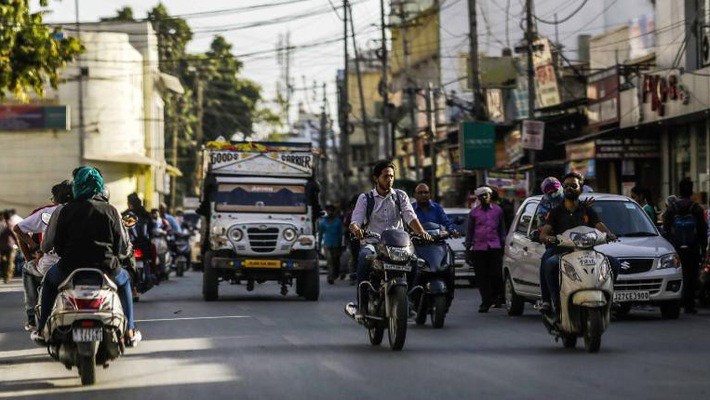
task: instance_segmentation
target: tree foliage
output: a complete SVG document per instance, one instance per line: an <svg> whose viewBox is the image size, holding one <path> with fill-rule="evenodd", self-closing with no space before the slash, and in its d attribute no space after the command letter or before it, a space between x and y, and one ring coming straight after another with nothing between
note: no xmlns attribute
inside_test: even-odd
<svg viewBox="0 0 710 400"><path fill-rule="evenodd" d="M83 48L76 38L63 36L58 28L53 28L43 24L43 17L42 12L31 13L28 6L29 0L7 0L0 3L0 100L11 94L21 101L28 101L30 92L34 92L43 97L47 84L56 89L59 82L59 73L62 68L80 54ZM48 4L48 0L41 0L40 5L44 7Z"/></svg>
<svg viewBox="0 0 710 400"><path fill-rule="evenodd" d="M100 20L104 22L115 21L122 22L126 22L135 21L133 10L130 6L126 6L121 9L117 10L117 14L115 17L111 17L101 18Z"/></svg>

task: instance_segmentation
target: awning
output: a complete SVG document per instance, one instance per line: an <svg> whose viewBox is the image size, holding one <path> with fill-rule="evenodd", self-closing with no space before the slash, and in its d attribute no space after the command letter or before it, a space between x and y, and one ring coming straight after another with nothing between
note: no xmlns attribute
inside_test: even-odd
<svg viewBox="0 0 710 400"><path fill-rule="evenodd" d="M165 166L166 171L169 175L177 177L181 177L184 175L183 174L178 168L166 163Z"/></svg>
<svg viewBox="0 0 710 400"><path fill-rule="evenodd" d="M160 162L143 155L135 153L124 153L120 154L89 155L83 157L88 161L92 161L113 163L117 163L150 166L161 166Z"/></svg>
<svg viewBox="0 0 710 400"><path fill-rule="evenodd" d="M161 72L159 75L160 83L167 89L176 93L180 94L184 94L184 89L178 78L169 74Z"/></svg>
<svg viewBox="0 0 710 400"><path fill-rule="evenodd" d="M565 141L558 143L558 145L564 145L574 143L584 142L593 139L610 132L617 132L622 130L618 126L613 128L604 130L587 134L582 136Z"/></svg>

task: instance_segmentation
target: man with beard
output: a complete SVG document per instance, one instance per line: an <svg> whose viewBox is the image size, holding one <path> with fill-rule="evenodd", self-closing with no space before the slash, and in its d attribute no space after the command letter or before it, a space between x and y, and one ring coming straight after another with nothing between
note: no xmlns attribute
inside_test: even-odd
<svg viewBox="0 0 710 400"><path fill-rule="evenodd" d="M616 236L603 224L594 209L587 202L580 203L579 199L584 183L584 178L576 172L571 172L564 176L562 186L564 190L564 202L550 211L547 217L546 224L541 231L541 242L550 245L556 245L556 235L581 225L595 228L605 233L610 241L616 240ZM559 263L561 255L568 250L559 247L555 247L543 264L545 269L544 273L553 303L554 308L559 314L559 298L560 294L559 273ZM607 256L614 278L618 275L619 262L611 256Z"/></svg>
<svg viewBox="0 0 710 400"><path fill-rule="evenodd" d="M472 259L482 301L478 313L486 313L492 305L498 306L502 303L503 287L502 270L503 244L505 243L506 231L503 209L492 201L493 190L484 186L476 189L475 194L480 204L471 210L468 217L467 233L465 242L465 246L470 259Z"/></svg>

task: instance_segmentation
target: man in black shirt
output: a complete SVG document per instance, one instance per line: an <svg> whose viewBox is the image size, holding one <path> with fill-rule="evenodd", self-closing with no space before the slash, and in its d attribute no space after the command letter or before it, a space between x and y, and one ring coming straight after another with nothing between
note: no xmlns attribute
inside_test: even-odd
<svg viewBox="0 0 710 400"><path fill-rule="evenodd" d="M588 202L580 204L579 197L582 192L584 180L580 174L572 172L563 177L563 186L565 199L563 203L551 210L547 217L547 222L541 233L541 241L546 244L554 245L556 241L556 235L581 225L595 228L607 234L607 238L611 241L616 240L616 236L603 224L595 211L589 206ZM545 269L544 274L550 290L555 309L559 311L559 298L560 294L559 279L559 267L560 257L567 249L556 248L554 253L543 264ZM615 278L618 272L619 263L615 258L607 256Z"/></svg>

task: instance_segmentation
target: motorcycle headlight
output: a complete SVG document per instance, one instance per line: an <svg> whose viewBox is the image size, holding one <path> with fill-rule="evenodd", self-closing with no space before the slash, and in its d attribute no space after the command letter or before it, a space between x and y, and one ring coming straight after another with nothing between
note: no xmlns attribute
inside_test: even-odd
<svg viewBox="0 0 710 400"><path fill-rule="evenodd" d="M412 257L412 253L408 247L398 247L386 246L388 258L395 262L403 262L408 261Z"/></svg>
<svg viewBox="0 0 710 400"><path fill-rule="evenodd" d="M291 228L286 228L283 232L283 237L285 240L290 242L295 240L297 235L297 233L295 229Z"/></svg>
<svg viewBox="0 0 710 400"><path fill-rule="evenodd" d="M581 282L581 279L577 273L574 267L569 263L563 260L561 268L563 273L568 276L571 280Z"/></svg>
<svg viewBox="0 0 710 400"><path fill-rule="evenodd" d="M243 236L243 231L237 228L234 229L229 232L229 237L232 241L237 242L241 241L244 235Z"/></svg>
<svg viewBox="0 0 710 400"><path fill-rule="evenodd" d="M599 282L604 282L608 280L610 278L611 274L611 270L608 259L605 258L603 262L600 267L599 276Z"/></svg>
<svg viewBox="0 0 710 400"><path fill-rule="evenodd" d="M680 268L681 264L679 256L675 253L671 253L661 257L659 264L658 269L675 268Z"/></svg>

